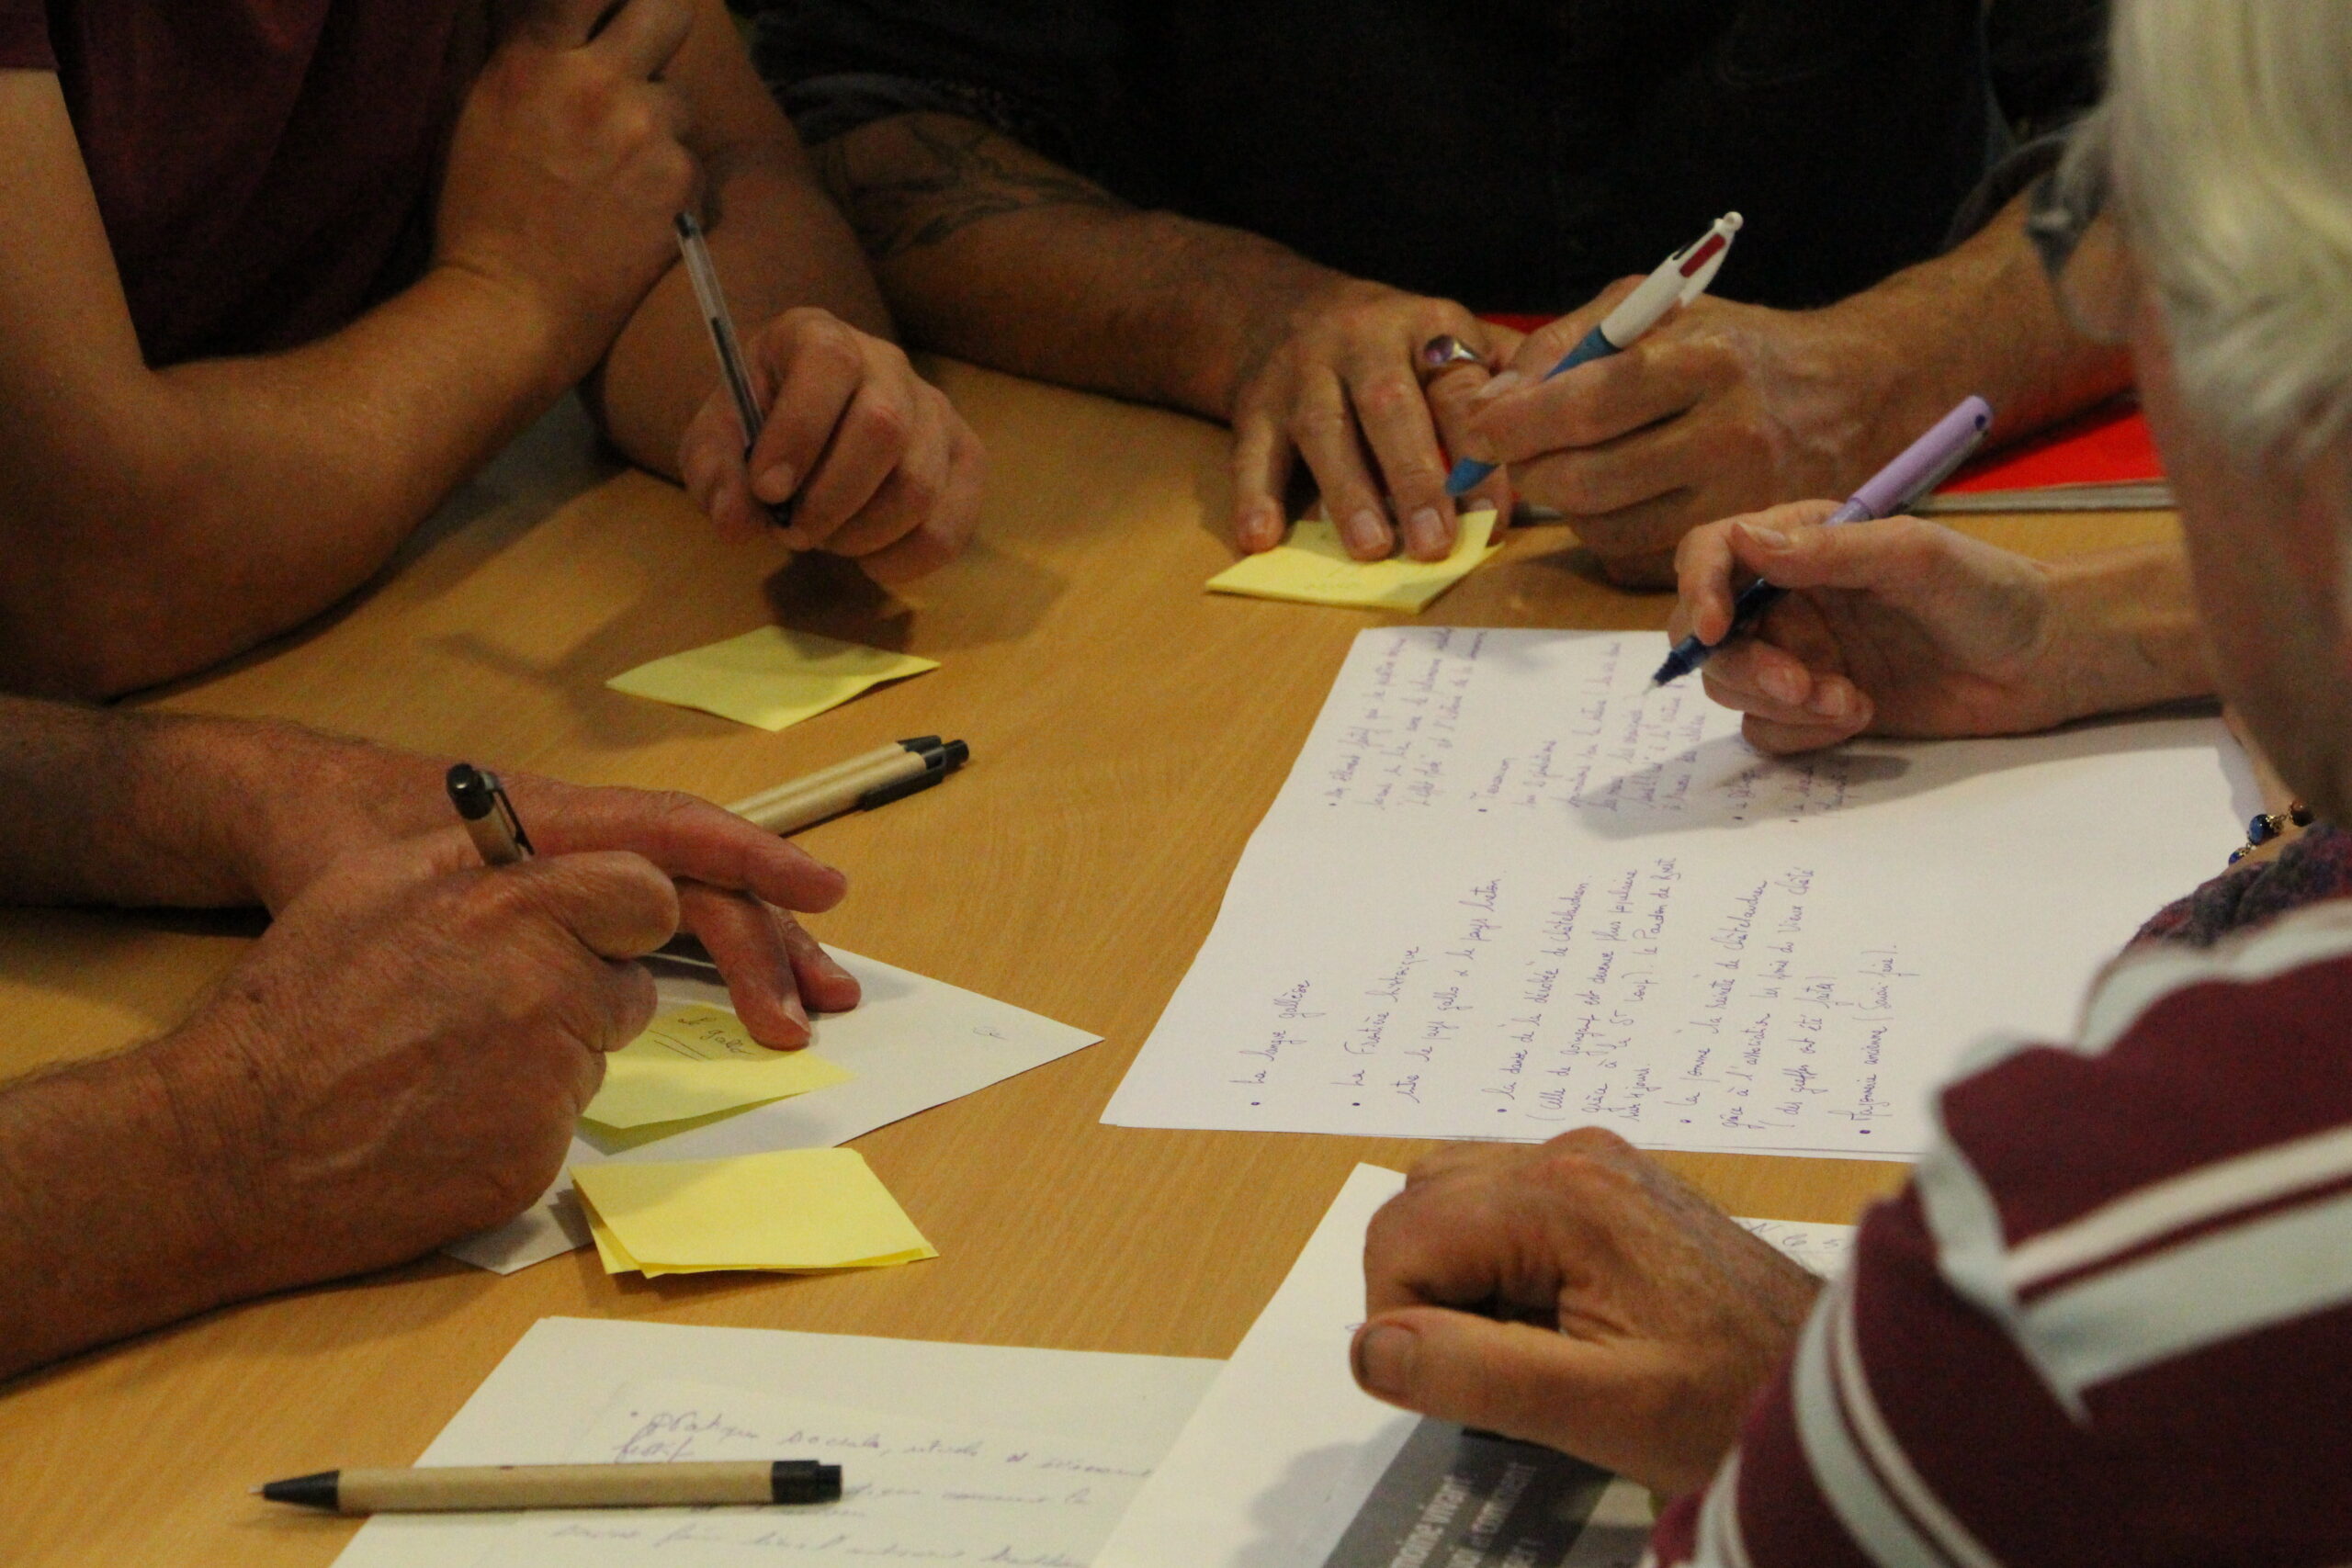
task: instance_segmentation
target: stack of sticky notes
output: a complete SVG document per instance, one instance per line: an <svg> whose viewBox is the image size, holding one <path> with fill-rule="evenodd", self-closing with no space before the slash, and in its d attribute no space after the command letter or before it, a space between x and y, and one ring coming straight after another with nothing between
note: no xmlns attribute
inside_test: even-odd
<svg viewBox="0 0 2352 1568"><path fill-rule="evenodd" d="M1288 601L1419 613L1501 547L1489 543L1498 517L1493 507L1462 513L1455 549L1442 561L1420 562L1399 557L1362 563L1349 556L1331 522L1307 519L1295 524L1285 542L1271 550L1244 558L1208 581L1210 591Z"/></svg>
<svg viewBox="0 0 2352 1568"><path fill-rule="evenodd" d="M935 660L853 644L810 633L768 626L736 637L649 662L610 679L605 684L616 691L700 710L776 732L847 701L876 684L937 669Z"/></svg>
<svg viewBox="0 0 2352 1568"><path fill-rule="evenodd" d="M850 1081L854 1074L810 1051L785 1052L769 1049L751 1038L734 1014L714 1007L692 1004L663 1009L638 1038L606 1056L605 1081L582 1116L599 1130L654 1130L665 1124L702 1119Z"/></svg>
<svg viewBox="0 0 2352 1568"><path fill-rule="evenodd" d="M884 1267L939 1256L854 1149L820 1148L781 1151L708 1161L661 1163L608 1163L575 1167L571 1174L601 1258L609 1273L636 1271L647 1276L725 1270L809 1271Z"/></svg>

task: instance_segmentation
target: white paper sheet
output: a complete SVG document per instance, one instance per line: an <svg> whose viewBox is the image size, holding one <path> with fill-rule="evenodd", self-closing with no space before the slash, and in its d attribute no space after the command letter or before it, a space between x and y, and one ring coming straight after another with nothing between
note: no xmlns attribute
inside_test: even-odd
<svg viewBox="0 0 2352 1568"><path fill-rule="evenodd" d="M481 1568L626 1568L650 1561L695 1568L778 1562L807 1568L864 1568L879 1559L1084 1565L1091 1560L1165 1447L1107 1430L1078 1442L1038 1432L827 1404L669 1379L626 1384L570 1455L578 1463L810 1458L843 1466L843 1496L835 1504L809 1507L551 1511L528 1515L486 1557Z"/></svg>
<svg viewBox="0 0 2352 1568"><path fill-rule="evenodd" d="M1363 1393L1353 1382L1346 1352L1363 1314L1363 1251L1366 1228L1374 1212L1405 1185L1399 1172L1358 1165L1290 1270L1097 1558L1096 1568L1323 1568L1422 1422ZM1637 1559L1651 1522L1647 1494L1630 1483L1606 1481L1562 1568L1602 1568ZM1842 1253L1852 1234L1849 1226L1741 1220L1806 1263ZM1508 1559L1508 1542L1496 1542L1493 1555Z"/></svg>
<svg viewBox="0 0 2352 1568"><path fill-rule="evenodd" d="M1913 1157L1925 1145L1925 1096L1960 1049L1995 1029L2063 1035L2096 971L2149 913L2220 869L2256 796L2242 757L2217 717L2149 717L2012 740L1856 745L1795 761L1759 759L1692 682L1650 693L1662 636L1412 627L1361 633L1295 767L1233 874L1216 925L1104 1114L1110 1124L1534 1141L1585 1123L1607 1126L1646 1147Z"/></svg>
<svg viewBox="0 0 2352 1568"><path fill-rule="evenodd" d="M1055 1523L1028 1525L1029 1537L1073 1541L1109 1528L1112 1507L1067 1501L1081 1490L1118 1498L1166 1450L1221 1363L1200 1359L971 1346L775 1331L552 1318L535 1324L426 1450L421 1464L536 1463L610 1458L727 1457L724 1426L756 1431L761 1439L820 1444L842 1460L846 1486L865 1489L836 1524L867 1540L900 1529L909 1549L854 1560L814 1537L816 1551L729 1540L774 1528L795 1540L823 1510L568 1511L561 1514L378 1517L362 1528L337 1561L341 1568L589 1568L645 1562L696 1565L781 1562L810 1565L923 1555L915 1544L952 1536L960 1560L977 1562L1007 1543L1005 1517L1024 1509L938 1496L957 1449L978 1444L984 1467L1018 1479L1003 1495L1030 1495L1051 1480ZM1085 1568L1087 1558L1061 1548L1003 1559L1041 1568ZM890 1474L923 1495L882 1499L870 1487ZM658 1519L662 1530L651 1540L628 1540L618 1532ZM718 1416L680 1453L684 1427ZM837 1443L871 1440L878 1447L862 1455ZM931 1443L942 1451L927 1458L908 1452Z"/></svg>
<svg viewBox="0 0 2352 1568"><path fill-rule="evenodd" d="M584 1135L574 1137L570 1164L591 1164L608 1158L662 1161L707 1159L781 1149L836 1145L933 1106L967 1094L1098 1042L1100 1037L1001 1002L838 949L828 949L865 988L860 1008L815 1020L815 1047L857 1076L849 1083L770 1104L656 1142L609 1154ZM445 1250L469 1263L503 1274L590 1243L567 1174L530 1210L504 1226L454 1244ZM710 969L657 964L660 995L665 1004L697 1002L728 1009L728 996Z"/></svg>

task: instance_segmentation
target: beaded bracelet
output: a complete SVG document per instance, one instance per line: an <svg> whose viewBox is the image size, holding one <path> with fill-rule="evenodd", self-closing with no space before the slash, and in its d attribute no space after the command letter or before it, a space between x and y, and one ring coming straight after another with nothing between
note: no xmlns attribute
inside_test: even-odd
<svg viewBox="0 0 2352 1568"><path fill-rule="evenodd" d="M2228 863L2233 865L2265 844L2277 838L2290 825L2299 828L2310 827L2314 816L2305 804L2299 800L2291 802L2285 813L2257 813L2249 820L2247 843L2230 853Z"/></svg>

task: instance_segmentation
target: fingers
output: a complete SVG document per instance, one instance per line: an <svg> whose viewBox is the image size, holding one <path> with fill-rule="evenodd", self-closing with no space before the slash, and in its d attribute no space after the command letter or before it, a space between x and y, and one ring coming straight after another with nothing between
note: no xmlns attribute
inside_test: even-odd
<svg viewBox="0 0 2352 1568"><path fill-rule="evenodd" d="M853 1010L862 998L858 982L792 919L751 897L689 882L679 887L684 919L710 953L728 986L737 1014L754 1039L775 1049L799 1049L811 1040L810 1012L838 1012Z"/></svg>
<svg viewBox="0 0 2352 1568"><path fill-rule="evenodd" d="M1653 336L1619 354L1588 362L1556 377L1479 400L1468 435L1474 455L1485 461L1521 464L1549 454L1598 447L1688 412L1712 389L1716 361L1676 354L1672 344ZM1561 509L1586 512L1607 509L1597 505L1565 506Z"/></svg>
<svg viewBox="0 0 2352 1568"><path fill-rule="evenodd" d="M901 446L868 496L823 538L824 548L854 558L887 547L924 522L945 492L952 452L954 414L943 394L914 379L910 370L905 389L903 423L888 432ZM866 437L853 429L860 418L855 405L837 437L835 449L803 501L803 511L815 515L810 530L830 526L825 491L851 455L852 445ZM888 443L878 439L865 461L870 466L883 462Z"/></svg>
<svg viewBox="0 0 2352 1568"><path fill-rule="evenodd" d="M859 553L847 542L835 540L869 505L909 457L917 434L917 412L910 375L877 375L861 353L858 385L835 423L820 461L803 487L791 531L806 547L827 548L842 554ZM789 385L781 396L791 397ZM944 471L944 450L938 467Z"/></svg>
<svg viewBox="0 0 2352 1568"><path fill-rule="evenodd" d="M1279 545L1287 528L1284 500L1293 467L1293 448L1275 421L1265 409L1254 404L1236 419L1233 459L1235 544L1244 553L1259 553Z"/></svg>
<svg viewBox="0 0 2352 1568"><path fill-rule="evenodd" d="M1381 559L1393 551L1395 541L1380 491L1363 459L1355 422L1338 375L1317 365L1306 371L1291 416L1289 437L1317 479L1326 512L1352 558L1360 560Z"/></svg>
<svg viewBox="0 0 2352 1568"><path fill-rule="evenodd" d="M778 505L794 495L813 473L866 376L865 355L855 331L822 310L803 307L784 312L755 334L748 349L757 395L766 412L749 459L752 493L767 505ZM814 543L804 536L794 540L802 548Z"/></svg>
<svg viewBox="0 0 2352 1568"><path fill-rule="evenodd" d="M1426 389L1430 409L1446 455L1455 458L1468 456L1467 445L1479 394L1494 378L1477 368L1464 367L1434 378ZM1494 505L1501 518L1509 519L1519 494L1507 469L1499 468L1454 502L1456 513L1476 509L1470 502L1477 502Z"/></svg>
<svg viewBox="0 0 2352 1568"><path fill-rule="evenodd" d="M1461 1424L1590 1456L1596 1414L1607 1412L1619 1382L1607 1351L1528 1324L1501 1322L1441 1308L1419 1307L1382 1314L1360 1326L1351 1347L1351 1364L1360 1387L1376 1397L1439 1420Z"/></svg>
<svg viewBox="0 0 2352 1568"><path fill-rule="evenodd" d="M1871 698L1844 675L1814 669L1787 650L1758 639L1734 646L1711 659L1702 672L1708 697L1717 704L1746 715L1742 731L1759 750L1776 754L1794 753L1841 743L1866 729L1876 716Z"/></svg>
<svg viewBox="0 0 2352 1568"><path fill-rule="evenodd" d="M1795 502L1702 526L1684 535L1676 549L1675 567L1679 597L1668 632L1676 639L1695 631L1704 643L1718 644L1727 635L1734 608L1734 578L1761 573L1767 565L1777 564L1782 553L1770 541L1816 525L1833 511L1836 503L1816 501Z"/></svg>
<svg viewBox="0 0 2352 1568"><path fill-rule="evenodd" d="M777 1049L799 1049L810 1042L809 1020L775 911L754 898L687 881L678 886L683 922L700 940L721 973L739 1019L756 1041Z"/></svg>
<svg viewBox="0 0 2352 1568"><path fill-rule="evenodd" d="M506 780L529 823L542 857L622 849L642 857L670 876L745 892L780 908L815 912L832 908L847 892L846 877L797 846L707 801L684 793L578 787L521 774Z"/></svg>
<svg viewBox="0 0 2352 1568"><path fill-rule="evenodd" d="M1370 446L1392 502L1406 553L1419 560L1442 559L1453 548L1456 523L1454 506L1444 487L1446 473L1429 402L1407 360L1373 367L1350 381L1348 391L1366 444Z"/></svg>
<svg viewBox="0 0 2352 1568"><path fill-rule="evenodd" d="M986 455L979 440L957 417L952 442L946 479L936 504L921 525L893 543L859 558L860 570L877 584L892 586L910 581L939 569L960 554L977 528L986 480Z"/></svg>
<svg viewBox="0 0 2352 1568"><path fill-rule="evenodd" d="M850 1011L862 1002L862 987L855 977L827 953L813 936L789 916L775 912L775 924L782 934L798 988L807 1006L817 1013Z"/></svg>
<svg viewBox="0 0 2352 1568"><path fill-rule="evenodd" d="M506 896L520 900L562 928L591 952L607 959L632 960L661 947L676 933L680 913L678 893L670 877L641 856L617 850L544 857L483 874Z"/></svg>
<svg viewBox="0 0 2352 1568"><path fill-rule="evenodd" d="M724 390L715 391L690 423L680 442L680 473L688 494L699 510L714 522L722 537L741 541L763 536L771 527L770 515L753 495L744 457L745 441L731 398Z"/></svg>
<svg viewBox="0 0 2352 1568"><path fill-rule="evenodd" d="M1638 276L1617 279L1588 304L1539 328L1521 341L1507 369L1488 393L1490 400L1522 386L1540 381L1644 280Z"/></svg>
<svg viewBox="0 0 2352 1568"><path fill-rule="evenodd" d="M590 51L604 56L616 70L642 79L659 76L692 33L695 14L691 0L626 0L585 45Z"/></svg>

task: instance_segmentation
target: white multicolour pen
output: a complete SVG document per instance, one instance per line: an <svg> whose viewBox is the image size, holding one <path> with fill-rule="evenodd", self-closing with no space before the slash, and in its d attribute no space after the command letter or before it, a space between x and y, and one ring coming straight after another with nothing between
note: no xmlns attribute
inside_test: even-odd
<svg viewBox="0 0 2352 1568"><path fill-rule="evenodd" d="M1544 376L1546 381L1585 363L1624 351L1650 331L1671 310L1700 297L1713 280L1744 219L1733 211L1717 220L1700 239L1670 255ZM1449 496L1461 497L1494 473L1495 466L1465 457L1455 464L1445 485Z"/></svg>
<svg viewBox="0 0 2352 1568"><path fill-rule="evenodd" d="M737 411L744 437L744 456L748 460L763 421L749 379L740 341L700 223L692 213L680 212L673 220L681 254L725 381ZM779 524L787 524L797 495L771 511Z"/></svg>

